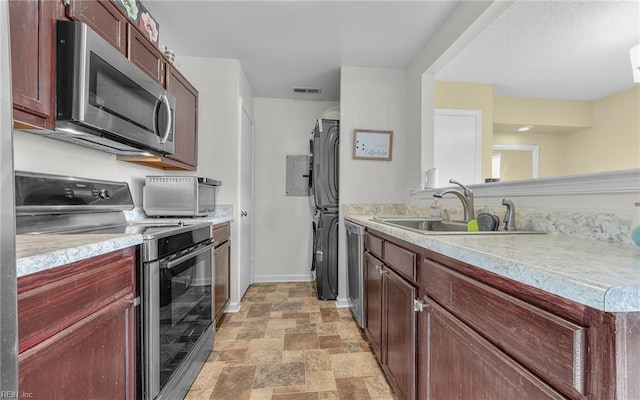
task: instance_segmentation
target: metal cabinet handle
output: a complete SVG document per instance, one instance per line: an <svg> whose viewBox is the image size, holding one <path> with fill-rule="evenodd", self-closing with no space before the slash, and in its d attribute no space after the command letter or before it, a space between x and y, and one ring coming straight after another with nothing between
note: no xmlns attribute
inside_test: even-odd
<svg viewBox="0 0 640 400"><path fill-rule="evenodd" d="M169 261L161 262L161 267L168 268L166 269L171 269L180 264L192 258L194 258L201 254L211 250L214 246L214 243L211 243L185 255L174 260Z"/></svg>

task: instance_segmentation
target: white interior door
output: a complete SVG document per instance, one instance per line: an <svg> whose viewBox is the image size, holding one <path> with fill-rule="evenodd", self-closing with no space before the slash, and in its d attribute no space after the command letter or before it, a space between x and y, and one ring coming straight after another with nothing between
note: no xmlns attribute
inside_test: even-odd
<svg viewBox="0 0 640 400"><path fill-rule="evenodd" d="M240 162L240 189L239 220L238 224L239 228L239 239L240 239L238 255L239 255L238 266L238 300L240 300L253 280L253 231L252 227L253 215L253 141L254 123L241 102L240 106L241 110L241 117Z"/></svg>
<svg viewBox="0 0 640 400"><path fill-rule="evenodd" d="M482 134L481 111L477 110L435 109L434 116L434 166L438 171L438 178L437 187L443 187L450 186L449 179L453 178L465 184L481 183L481 155L482 148L481 144Z"/></svg>

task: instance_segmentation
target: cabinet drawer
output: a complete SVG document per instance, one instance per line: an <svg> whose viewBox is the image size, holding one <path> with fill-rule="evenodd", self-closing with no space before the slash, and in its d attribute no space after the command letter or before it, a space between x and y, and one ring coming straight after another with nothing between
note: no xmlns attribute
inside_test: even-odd
<svg viewBox="0 0 640 400"><path fill-rule="evenodd" d="M586 390L585 377L589 369L587 347L587 329L579 326L474 280L427 259L424 263L427 294L507 354L548 382L565 392L584 395Z"/></svg>
<svg viewBox="0 0 640 400"><path fill-rule="evenodd" d="M103 308L108 304L135 291L135 260L133 248L92 258L18 279L18 309L19 339L19 352L23 352L51 336Z"/></svg>
<svg viewBox="0 0 640 400"><path fill-rule="evenodd" d="M225 223L223 224L219 224L214 226L213 234L214 240L218 245L222 243L230 238L230 225L229 223Z"/></svg>
<svg viewBox="0 0 640 400"><path fill-rule="evenodd" d="M369 233L367 233L365 237L365 248L371 253L382 259L383 243L383 239L380 238Z"/></svg>
<svg viewBox="0 0 640 400"><path fill-rule="evenodd" d="M413 281L416 279L416 254L412 252L387 241L384 241L384 261L406 277Z"/></svg>

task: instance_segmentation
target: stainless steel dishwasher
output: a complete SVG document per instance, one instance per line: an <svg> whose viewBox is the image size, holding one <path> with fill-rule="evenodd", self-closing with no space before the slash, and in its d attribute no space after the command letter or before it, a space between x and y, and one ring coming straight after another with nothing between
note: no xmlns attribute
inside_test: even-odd
<svg viewBox="0 0 640 400"><path fill-rule="evenodd" d="M364 247L363 241L364 235L364 227L345 220L345 227L347 235L347 297L351 311L362 329L366 327L364 295L363 255Z"/></svg>

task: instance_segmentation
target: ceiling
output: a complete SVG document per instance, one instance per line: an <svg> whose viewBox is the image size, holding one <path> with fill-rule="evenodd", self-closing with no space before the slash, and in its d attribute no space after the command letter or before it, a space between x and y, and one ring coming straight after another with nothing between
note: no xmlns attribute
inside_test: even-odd
<svg viewBox="0 0 640 400"><path fill-rule="evenodd" d="M326 100L339 100L340 66L403 68L407 66L458 5L460 1L308 1L186 1L142 0L159 24L160 40L179 55L238 59L256 97ZM592 100L633 86L628 50L640 41L640 6L638 1L538 1L520 0L513 4L436 75L436 79L493 83L496 95ZM293 94L293 87L321 88L320 95Z"/></svg>
<svg viewBox="0 0 640 400"><path fill-rule="evenodd" d="M458 1L203 1L182 1L141 0L159 24L160 39L179 56L196 56L238 59L256 97L264 97L339 101L340 65L397 68L405 68L457 5ZM293 94L293 86L320 88L320 95Z"/></svg>
<svg viewBox="0 0 640 400"><path fill-rule="evenodd" d="M640 1L523 1L514 3L474 39L452 60L434 76L439 80L488 83L493 84L494 93L499 96L531 97L536 98L558 98L576 100L595 100L634 86L629 49L640 42Z"/></svg>

